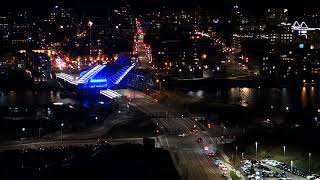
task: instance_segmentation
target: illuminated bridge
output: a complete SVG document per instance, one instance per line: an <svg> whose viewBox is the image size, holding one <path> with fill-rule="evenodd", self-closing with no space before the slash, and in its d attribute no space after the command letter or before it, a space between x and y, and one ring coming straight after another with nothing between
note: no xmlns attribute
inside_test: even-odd
<svg viewBox="0 0 320 180"><path fill-rule="evenodd" d="M293 31L297 31L299 35L301 35L305 37L307 39L308 32L311 31L320 30L320 28L312 28L308 27L308 25L304 22L298 23L300 22L295 21L293 25L292 24L291 28Z"/></svg>
<svg viewBox="0 0 320 180"><path fill-rule="evenodd" d="M120 97L121 95L110 89L116 89L129 86L133 87L137 89L137 84L146 81L146 84L151 82L145 80L151 78L145 78L145 76L131 71L135 70L136 62L132 60L128 55L121 55L115 62L107 63L108 64L97 65L88 70L81 72L79 77L74 77L70 75L63 73L57 73L56 75L57 79L61 80L65 83L70 84L74 86L78 92L85 94L92 93L98 93L112 99Z"/></svg>
<svg viewBox="0 0 320 180"><path fill-rule="evenodd" d="M291 26L292 30L299 31L311 31L320 30L320 28L312 28L308 27L306 23L304 22L298 23L300 22L295 21L293 25Z"/></svg>

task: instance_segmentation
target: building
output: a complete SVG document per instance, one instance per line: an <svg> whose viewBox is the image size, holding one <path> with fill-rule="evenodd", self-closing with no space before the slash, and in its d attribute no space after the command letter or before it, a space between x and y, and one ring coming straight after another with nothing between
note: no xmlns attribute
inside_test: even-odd
<svg viewBox="0 0 320 180"><path fill-rule="evenodd" d="M35 82L44 82L49 80L52 79L52 70L50 58L48 55L49 54L41 53L37 53L31 52L33 53L29 54L28 53L29 59L27 67L30 71L32 73L32 77Z"/></svg>
<svg viewBox="0 0 320 180"><path fill-rule="evenodd" d="M267 11L266 16L266 20L267 26L280 26L282 24L287 24L288 22L288 9L284 8L269 8Z"/></svg>
<svg viewBox="0 0 320 180"><path fill-rule="evenodd" d="M0 16L0 42L5 42L9 41L10 35L10 27L9 22L10 24L8 16Z"/></svg>
<svg viewBox="0 0 320 180"><path fill-rule="evenodd" d="M71 85L77 89L77 91L83 94L97 94L102 93L109 98L108 93L103 93L104 90L113 89L117 89L123 87L131 87L143 90L148 89L153 86L155 86L154 78L151 76L146 76L138 70L134 69L136 65L136 62L132 60L133 56L124 55L120 55L118 59L114 62L109 62L111 63L97 65L87 70L82 71L78 77L74 77L70 75L64 73L60 73L56 74L57 78L63 83ZM109 96L112 98L117 96Z"/></svg>
<svg viewBox="0 0 320 180"><path fill-rule="evenodd" d="M17 46L25 46L25 44L32 41L32 34L31 25L32 23L30 15L28 11L19 11L13 14L12 15L12 22L10 38L11 39L11 43Z"/></svg>

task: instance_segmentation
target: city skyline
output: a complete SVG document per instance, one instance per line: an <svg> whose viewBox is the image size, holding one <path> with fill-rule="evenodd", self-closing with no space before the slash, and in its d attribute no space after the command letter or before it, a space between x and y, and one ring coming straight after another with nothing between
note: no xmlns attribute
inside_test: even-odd
<svg viewBox="0 0 320 180"><path fill-rule="evenodd" d="M76 1L28 1L19 3L13 0L3 6L0 15L0 160L0 179L97 179L210 180L231 179L236 180L273 179L320 180L320 146L315 142L320 136L320 7L320 2L299 4L286 0L249 2L251 1L167 0Z"/></svg>

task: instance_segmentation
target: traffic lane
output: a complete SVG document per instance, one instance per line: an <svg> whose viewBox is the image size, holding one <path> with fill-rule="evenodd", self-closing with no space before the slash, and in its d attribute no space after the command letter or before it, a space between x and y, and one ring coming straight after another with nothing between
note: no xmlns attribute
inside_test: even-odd
<svg viewBox="0 0 320 180"><path fill-rule="evenodd" d="M187 174L189 179L224 179L222 176L222 172L215 166L213 162L213 158L208 156L209 151L210 152L214 150L211 148L207 151L203 149L203 145L197 142L197 136L193 135L188 135L184 137L172 136L161 136L159 141L165 144L164 141L169 143L164 148L170 147L172 149L176 149L179 153L178 152L179 157L178 158L181 164L179 164L180 169L184 170L183 174ZM204 136L205 141L210 142L210 137ZM214 146L211 143L210 146Z"/></svg>
<svg viewBox="0 0 320 180"><path fill-rule="evenodd" d="M201 179L201 173L199 170L199 166L196 166L196 162L193 162L194 160L190 154L186 151L178 151L177 153L179 161L178 166L181 168L183 176L182 179L190 180L197 179Z"/></svg>
<svg viewBox="0 0 320 180"><path fill-rule="evenodd" d="M198 149L203 150L206 145L209 148L208 152L214 152L217 150L217 146L216 142L217 142L216 138L213 138L201 132L196 133L186 134L185 134L184 136L180 135L164 135L158 136L160 143L160 145L161 143L163 148L168 149L170 148L181 149L189 150L194 149ZM199 142L199 137L201 140L201 142Z"/></svg>
<svg viewBox="0 0 320 180"><path fill-rule="evenodd" d="M122 139L110 139L90 140L83 140L63 141L53 141L30 143L21 143L6 145L0 145L0 151L14 150L23 149L28 149L47 148L52 147L52 148L64 146L80 146L94 144L100 143L102 142L114 145L119 144L127 143L142 144L143 142L143 138L126 138Z"/></svg>
<svg viewBox="0 0 320 180"><path fill-rule="evenodd" d="M183 173L187 176L183 178L186 179L192 179L196 180L203 179L205 180L224 179L221 172L220 174L219 171L215 166L214 168L213 163L210 163L210 159L204 154L200 151L194 150L180 150L182 151L178 151L178 153L180 161L179 165L185 172Z"/></svg>
<svg viewBox="0 0 320 180"><path fill-rule="evenodd" d="M217 178L222 178L223 180L222 173L219 169L219 168L214 165L213 161L213 157L209 156L211 157L208 156L208 151L202 150L194 150L194 151L198 156L198 158L203 167L205 167L206 171L212 176L209 176L209 179L212 179L212 177Z"/></svg>
<svg viewBox="0 0 320 180"><path fill-rule="evenodd" d="M200 148L198 144L195 143L195 138L190 135L186 135L183 137L176 135L162 135L158 137L160 142L163 146L161 146L165 149L174 149L178 150L182 149L187 150L191 150L195 148Z"/></svg>
<svg viewBox="0 0 320 180"><path fill-rule="evenodd" d="M176 149L178 153L179 168L188 176L188 179L214 179L221 178L222 174L217 167L215 167L213 163L213 159L208 156L208 152L212 150L206 151L204 150L201 144L197 143L197 136L192 135L188 135L184 137L174 136L158 136L160 144L162 144L164 149L168 149L171 150Z"/></svg>

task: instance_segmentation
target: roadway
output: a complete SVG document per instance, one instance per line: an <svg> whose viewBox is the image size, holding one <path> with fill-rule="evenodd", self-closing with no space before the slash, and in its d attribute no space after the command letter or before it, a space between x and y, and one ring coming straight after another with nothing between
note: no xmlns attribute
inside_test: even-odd
<svg viewBox="0 0 320 180"><path fill-rule="evenodd" d="M165 149L169 150L179 173L182 179L193 180L199 180L224 179L221 172L214 164L213 160L207 154L211 151L216 151L218 141L216 138L209 136L209 134L201 129L193 120L185 115L175 111L172 107L170 108L160 104L154 99L139 92L126 90L125 94L131 98L131 105L150 115L153 122L159 129L162 134L158 137L160 146ZM203 142L199 143L197 142L198 138L202 138ZM208 146L210 150L204 150L204 146ZM191 128L196 131L191 132Z"/></svg>
<svg viewBox="0 0 320 180"><path fill-rule="evenodd" d="M138 144L142 144L143 140L143 138L123 138L119 139L103 139L77 140L57 141L47 141L39 142L17 141L10 143L6 144L2 144L0 147L0 152L11 150L28 149L49 148L54 147L52 148L57 148L63 146L81 146L93 144L96 144L100 142L108 143L114 145L126 143Z"/></svg>
<svg viewBox="0 0 320 180"><path fill-rule="evenodd" d="M180 173L182 179L196 180L201 179L209 179L207 180L216 179L223 179L222 174L219 169L214 166L213 159L206 154L211 151L216 151L216 144L214 139L202 132L196 132L194 133L190 133L184 136L170 135L162 135L158 137L159 139L160 146L165 149L169 150L172 155L178 170ZM198 144L197 140L200 136L204 141ZM206 144L209 148L208 152L203 148Z"/></svg>
<svg viewBox="0 0 320 180"><path fill-rule="evenodd" d="M185 115L175 111L172 107L168 107L160 104L154 99L140 92L127 90L127 91L118 91L131 99L130 106L134 106L139 110L150 115L153 122L161 132L161 135L156 138L156 143L157 147L161 147L169 151L180 175L184 179L190 180L197 179L205 180L208 179L224 179L220 170L214 164L213 160L207 154L211 151L216 151L217 145L220 141L216 138L210 136L207 132L202 130L199 125L190 118ZM124 107L121 106L121 113L116 112L116 113L109 117L113 119L110 123L105 123L103 127L93 129L91 134L80 136L78 133L63 134L63 141L59 141L59 134L54 135L56 139L55 141L34 142L40 140L35 138L29 140L31 142L23 141L17 141L0 145L0 151L19 149L47 147L61 147L61 145L70 146L80 146L88 144L96 144L98 139L101 134L106 132L108 126L116 124L119 121L123 122L128 120L130 116L134 116L134 114L130 115L129 110L125 105L124 102L120 102ZM106 141L111 144L132 143L142 143L142 138L129 138L125 139L101 139L101 141ZM203 140L202 144L197 142L197 141L200 136ZM209 150L204 150L203 146L208 146ZM82 139L83 137L88 138L87 140ZM190 132L192 128L195 132ZM109 120L104 121L109 122Z"/></svg>

